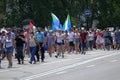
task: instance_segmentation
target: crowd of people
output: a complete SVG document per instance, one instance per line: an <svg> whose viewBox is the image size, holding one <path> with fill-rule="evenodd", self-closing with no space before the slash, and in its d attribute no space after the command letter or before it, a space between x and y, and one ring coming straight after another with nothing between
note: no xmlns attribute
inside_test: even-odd
<svg viewBox="0 0 120 80"><path fill-rule="evenodd" d="M90 30L81 29L74 28L69 31L56 30L56 31L51 30L45 31L39 27L38 26L37 31L35 31L27 29L19 29L15 31L10 28L7 29L7 32L3 31L0 34L0 64L2 59L3 61L5 57L7 58L8 62L8 68L12 68L13 61L12 59L13 55L13 51L16 51L15 57L18 61L18 64L24 64L24 59L26 56L26 55L30 56L29 63L32 64L36 64L36 62L40 62L38 61L44 62L45 56L45 51L47 51L48 52L50 57L52 57L54 53L56 53L55 56L56 58L60 57L64 58L64 53L69 54L73 53L78 54L86 54L86 50L87 52L89 50L94 51L94 49L99 50L97 49L106 50L119 50L120 48L120 29L118 28L117 28L114 30L110 31L109 29L99 30L90 29Z"/></svg>

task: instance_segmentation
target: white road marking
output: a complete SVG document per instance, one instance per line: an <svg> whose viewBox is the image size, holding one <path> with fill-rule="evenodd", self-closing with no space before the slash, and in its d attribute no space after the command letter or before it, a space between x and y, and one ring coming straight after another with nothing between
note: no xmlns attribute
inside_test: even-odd
<svg viewBox="0 0 120 80"><path fill-rule="evenodd" d="M21 66L23 67L9 69L5 70L1 69L0 73L10 71L21 69L23 69L27 67L30 67L28 66ZM61 62L62 60L60 61L56 61L48 63L40 64L41 65L45 65L55 63ZM74 61L76 59L76 60L82 58L82 57L79 58L74 58ZM73 59L66 59L66 61L73 60ZM5 67L4 69L6 69ZM64 61L65 60L63 60L63 61Z"/></svg>
<svg viewBox="0 0 120 80"><path fill-rule="evenodd" d="M3 70L1 69L0 73L4 72L11 71L19 69L23 69L29 66L24 66L17 68L13 68L9 69L5 68L8 70ZM56 61L47 63L39 64L41 65L45 65L57 63L64 61L69 61L74 59L63 59L65 60ZM73 58L76 59L81 59L79 58Z"/></svg>
<svg viewBox="0 0 120 80"><path fill-rule="evenodd" d="M56 73L58 75L62 74L67 73L67 71L64 71Z"/></svg>
<svg viewBox="0 0 120 80"><path fill-rule="evenodd" d="M90 68L96 66L94 65L91 65L87 66L87 68Z"/></svg>
<svg viewBox="0 0 120 80"><path fill-rule="evenodd" d="M66 59L58 61L57 61L46 63L40 65L46 65L50 64L57 63L64 61L68 61L72 59Z"/></svg>
<svg viewBox="0 0 120 80"><path fill-rule="evenodd" d="M81 62L76 63L66 66L59 68L55 69L45 72L33 75L19 79L22 80L31 80L37 78L38 78L51 74L55 73L66 70L66 69L70 69L81 65L87 63L98 60L109 57L114 55L118 55L118 53L114 54L111 54L99 57L88 60Z"/></svg>
<svg viewBox="0 0 120 80"><path fill-rule="evenodd" d="M111 60L113 61L109 61L112 62L117 62L119 60Z"/></svg>
<svg viewBox="0 0 120 80"><path fill-rule="evenodd" d="M6 70L1 69L0 73L10 71L21 69L23 69L29 66L23 66L18 68L14 68L8 69L6 67ZM57 63L64 61L68 61L73 59L63 59L65 60L56 61L47 63L39 64L40 65L45 65ZM77 57L77 59L78 59L78 58ZM79 59L80 59L80 58L79 57ZM4 67L4 69L5 69L5 68Z"/></svg>
<svg viewBox="0 0 120 80"><path fill-rule="evenodd" d="M23 69L29 66L23 66L25 67L15 68L9 68L11 69L3 68L7 70L1 70L0 73L10 71L21 69Z"/></svg>

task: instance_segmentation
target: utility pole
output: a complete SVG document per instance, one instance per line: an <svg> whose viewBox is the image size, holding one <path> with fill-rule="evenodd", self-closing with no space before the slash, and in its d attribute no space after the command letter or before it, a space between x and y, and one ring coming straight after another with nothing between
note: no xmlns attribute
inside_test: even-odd
<svg viewBox="0 0 120 80"><path fill-rule="evenodd" d="M94 8L93 10L94 6L94 0L91 0L91 7L90 5L91 9L91 19L90 22L91 20L90 25L92 28L93 26L92 27L93 24L94 12Z"/></svg>
<svg viewBox="0 0 120 80"><path fill-rule="evenodd" d="M85 11L86 23L86 28L88 31L89 27L89 23L90 11L89 6L89 2L90 1L86 0L86 7Z"/></svg>

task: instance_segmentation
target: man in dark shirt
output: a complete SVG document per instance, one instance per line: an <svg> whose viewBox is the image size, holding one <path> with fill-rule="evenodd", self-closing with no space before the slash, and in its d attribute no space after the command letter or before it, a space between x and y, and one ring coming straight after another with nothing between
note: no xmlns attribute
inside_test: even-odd
<svg viewBox="0 0 120 80"><path fill-rule="evenodd" d="M16 47L17 53L18 64L21 64L21 60L23 65L24 63L24 58L23 47L25 42L25 38L23 34L24 33L23 30L20 30L18 34L15 39L16 43Z"/></svg>
<svg viewBox="0 0 120 80"><path fill-rule="evenodd" d="M83 30L82 31L80 35L80 40L81 44L82 54L83 54L87 53L85 51L86 46L87 36L88 33Z"/></svg>

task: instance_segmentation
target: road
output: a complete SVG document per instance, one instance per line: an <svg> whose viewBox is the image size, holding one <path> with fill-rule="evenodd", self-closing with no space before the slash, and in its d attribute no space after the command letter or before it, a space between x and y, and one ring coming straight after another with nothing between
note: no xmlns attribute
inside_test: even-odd
<svg viewBox="0 0 120 80"><path fill-rule="evenodd" d="M28 62L28 58L25 59L25 64L23 65L18 65L16 59L12 59L14 60L14 64L13 68L9 69L7 67L7 60L2 61L2 69L0 69L0 80L119 80L120 78L119 73L120 75L120 51L116 50L112 51L113 50L109 51L96 50L94 51L88 51L86 55L76 54L70 54L66 53L64 59L60 58L56 59L55 57L50 58L48 55L49 54L46 54L46 58L44 63L38 62L40 63L34 64L29 64Z"/></svg>

